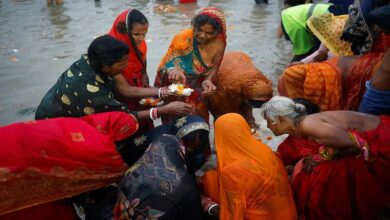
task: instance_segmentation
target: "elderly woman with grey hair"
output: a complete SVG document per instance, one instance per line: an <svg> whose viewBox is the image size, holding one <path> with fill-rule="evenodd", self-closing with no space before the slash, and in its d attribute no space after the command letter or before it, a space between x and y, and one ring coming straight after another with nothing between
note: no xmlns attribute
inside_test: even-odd
<svg viewBox="0 0 390 220"><path fill-rule="evenodd" d="M378 219L385 209L389 196L388 186L390 185L390 129L390 116L377 116L349 111L330 111L307 115L304 106L286 97L276 96L263 105L264 117L267 121L268 126L276 135L289 134L295 137L303 137L324 145L318 149L318 155L324 158L322 162L313 166L310 173L305 167L308 158L304 158L295 166L292 181L292 187L299 218L314 219Z"/></svg>

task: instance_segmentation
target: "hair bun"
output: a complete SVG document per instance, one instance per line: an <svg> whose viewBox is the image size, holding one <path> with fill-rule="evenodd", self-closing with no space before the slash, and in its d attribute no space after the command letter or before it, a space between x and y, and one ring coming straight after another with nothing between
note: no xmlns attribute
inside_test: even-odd
<svg viewBox="0 0 390 220"><path fill-rule="evenodd" d="M295 111L302 114L302 113L306 113L306 107L302 104L298 103L295 103L294 106Z"/></svg>

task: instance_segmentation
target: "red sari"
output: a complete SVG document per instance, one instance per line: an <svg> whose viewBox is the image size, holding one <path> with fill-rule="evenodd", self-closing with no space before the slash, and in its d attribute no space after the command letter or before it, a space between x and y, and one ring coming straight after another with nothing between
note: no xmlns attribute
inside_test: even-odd
<svg viewBox="0 0 390 220"><path fill-rule="evenodd" d="M321 146L321 145L313 141L304 138L300 138L292 137L290 134L278 147L276 153L281 159L286 167L288 165L293 165L293 166L300 160L305 157L306 157L318 154L318 150Z"/></svg>
<svg viewBox="0 0 390 220"><path fill-rule="evenodd" d="M297 165L294 171L293 182L292 187L297 208L300 219L341 219L345 220L352 219L378 219L383 213L386 206L390 201L390 196L389 192L390 180L390 117L386 116L381 116L381 122L377 128L366 132L350 132L352 140L359 140L364 142L358 146L364 145L369 148L370 156L367 160L362 156L352 156L331 160L321 163L315 167L312 173L308 173L302 170Z"/></svg>
<svg viewBox="0 0 390 220"><path fill-rule="evenodd" d="M122 140L134 134L138 127L137 120L131 115L121 112L110 112L86 116L81 118L58 118L11 124L0 128L0 138L1 142L0 155L0 215L33 206L73 196L88 191L103 187L120 179L127 168L127 166L116 149L115 142Z"/></svg>
<svg viewBox="0 0 390 220"><path fill-rule="evenodd" d="M108 34L109 35L121 41L126 44L129 48L128 61L128 65L124 70L122 74L126 80L131 86L138 87L143 87L142 78L142 74L146 74L146 63L147 45L144 40L140 45L137 45L137 49L141 54L141 60L138 59L135 49L133 45L130 40L128 33L121 33L118 29L120 25L126 25L126 20L128 13L130 13L132 9L126 9L119 14L115 20ZM148 108L144 106L139 104L140 99L136 98L132 99L121 100L127 104L128 108L132 111L138 111L147 110ZM153 121L146 119L140 122L140 131L145 131L153 127Z"/></svg>

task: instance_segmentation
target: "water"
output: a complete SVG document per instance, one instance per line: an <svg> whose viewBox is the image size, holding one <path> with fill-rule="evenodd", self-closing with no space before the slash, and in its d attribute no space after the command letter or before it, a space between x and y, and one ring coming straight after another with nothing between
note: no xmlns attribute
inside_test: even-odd
<svg viewBox="0 0 390 220"><path fill-rule="evenodd" d="M35 110L41 99L58 78L61 73L66 69L84 53L92 40L97 36L107 33L117 15L123 10L130 7L138 9L144 13L150 22L149 32L147 36L148 48L148 73L153 83L159 61L166 51L174 34L189 26L191 18L204 7L213 6L223 9L226 15L228 31L228 40L227 51L243 51L250 55L258 68L276 84L278 78L291 56L291 47L288 42L276 37L276 30L280 20L280 11L283 6L280 0L270 1L269 5L262 4L256 5L252 0L199 0L194 4L180 4L176 1L147 1L103 0L99 1L83 0L64 0L64 5L55 5L47 6L45 0L0 0L0 125L8 124L12 122L33 119ZM154 8L160 4L171 4L177 8L178 12L162 14L155 12Z"/></svg>

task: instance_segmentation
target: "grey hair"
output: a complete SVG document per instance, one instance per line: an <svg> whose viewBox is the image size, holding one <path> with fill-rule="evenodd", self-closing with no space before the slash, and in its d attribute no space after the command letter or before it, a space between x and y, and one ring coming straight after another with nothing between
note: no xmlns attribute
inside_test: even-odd
<svg viewBox="0 0 390 220"><path fill-rule="evenodd" d="M271 120L275 120L278 116L283 116L291 119L294 120L301 116L306 115L306 107L300 103L296 103L291 99L287 97L279 96L274 96L273 98L263 105L263 116L267 115Z"/></svg>

